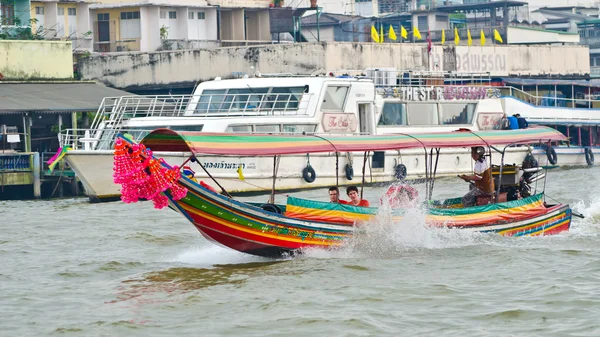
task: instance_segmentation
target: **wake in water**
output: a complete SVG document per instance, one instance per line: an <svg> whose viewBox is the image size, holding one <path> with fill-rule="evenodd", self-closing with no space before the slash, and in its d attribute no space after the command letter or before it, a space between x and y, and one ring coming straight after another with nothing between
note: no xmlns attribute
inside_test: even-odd
<svg viewBox="0 0 600 337"><path fill-rule="evenodd" d="M203 268L211 268L218 265L241 264L260 262L266 262L273 261L273 259L255 256L243 253L227 248L211 244L209 246L197 247L191 248L181 253L169 262L177 262Z"/></svg>

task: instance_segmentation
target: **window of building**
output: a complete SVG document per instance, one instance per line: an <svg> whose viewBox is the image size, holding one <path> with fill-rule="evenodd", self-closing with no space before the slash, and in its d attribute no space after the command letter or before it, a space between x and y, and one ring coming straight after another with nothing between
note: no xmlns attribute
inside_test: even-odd
<svg viewBox="0 0 600 337"><path fill-rule="evenodd" d="M36 15L44 15L44 9L46 8L42 7L37 7L36 5L35 10Z"/></svg>
<svg viewBox="0 0 600 337"><path fill-rule="evenodd" d="M97 15L98 19L98 21L109 21L109 13L101 13Z"/></svg>
<svg viewBox="0 0 600 337"><path fill-rule="evenodd" d="M418 28L420 32L426 32L428 29L428 22L427 15L420 15L422 16L418 16L417 25Z"/></svg>
<svg viewBox="0 0 600 337"><path fill-rule="evenodd" d="M177 12L175 11L169 11L169 19L176 19L177 17Z"/></svg>
<svg viewBox="0 0 600 337"><path fill-rule="evenodd" d="M122 39L126 39L139 38L141 37L141 32L140 11L135 11L133 12L120 12L120 35Z"/></svg>
<svg viewBox="0 0 600 337"><path fill-rule="evenodd" d="M120 19L123 20L128 20L139 19L140 17L140 12L138 11L134 12L121 12L120 15Z"/></svg>
<svg viewBox="0 0 600 337"><path fill-rule="evenodd" d="M435 18L437 22L447 22L448 20L448 16L444 15L436 15Z"/></svg>
<svg viewBox="0 0 600 337"><path fill-rule="evenodd" d="M326 111L343 111L344 104L349 90L349 86L337 86L328 86L321 106L321 110Z"/></svg>
<svg viewBox="0 0 600 337"><path fill-rule="evenodd" d="M407 121L406 104L397 102L385 102L383 107L381 116L378 125L383 126L388 126L407 125Z"/></svg>
<svg viewBox="0 0 600 337"><path fill-rule="evenodd" d="M194 19L194 12L188 12L188 19Z"/></svg>
<svg viewBox="0 0 600 337"><path fill-rule="evenodd" d="M450 124L472 124L472 120L475 112L476 104L474 103L440 103L441 117L441 124L447 125Z"/></svg>
<svg viewBox="0 0 600 337"><path fill-rule="evenodd" d="M14 7L11 3L6 3L2 1L1 3L0 1L0 17L2 20L2 24L9 25L14 25L14 18L15 14L14 11Z"/></svg>
<svg viewBox="0 0 600 337"><path fill-rule="evenodd" d="M64 16L64 8L62 7L58 7L57 10L57 14L60 16Z"/></svg>
<svg viewBox="0 0 600 337"><path fill-rule="evenodd" d="M68 8L68 15L72 16L76 16L76 8Z"/></svg>
<svg viewBox="0 0 600 337"><path fill-rule="evenodd" d="M160 19L166 19L167 15L167 12L165 11L160 11Z"/></svg>
<svg viewBox="0 0 600 337"><path fill-rule="evenodd" d="M200 20L205 20L205 12L198 12L197 14L197 18Z"/></svg>
<svg viewBox="0 0 600 337"><path fill-rule="evenodd" d="M438 107L437 103L425 103L423 104L408 104L408 119L409 125L439 125L438 111Z"/></svg>

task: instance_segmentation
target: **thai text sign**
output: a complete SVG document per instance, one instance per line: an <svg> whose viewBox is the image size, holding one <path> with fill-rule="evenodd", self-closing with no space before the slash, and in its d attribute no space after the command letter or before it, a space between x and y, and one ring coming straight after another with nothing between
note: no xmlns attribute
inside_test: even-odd
<svg viewBox="0 0 600 337"><path fill-rule="evenodd" d="M508 70L507 59L508 49L503 47L476 47L456 46L456 71L464 73L489 73L492 75L497 75L504 76L508 74Z"/></svg>
<svg viewBox="0 0 600 337"><path fill-rule="evenodd" d="M420 101L443 100L479 100L489 98L501 97L498 89L483 87L453 86L418 86L416 87L408 87L386 88L379 89L379 93L385 98L392 97L408 101Z"/></svg>

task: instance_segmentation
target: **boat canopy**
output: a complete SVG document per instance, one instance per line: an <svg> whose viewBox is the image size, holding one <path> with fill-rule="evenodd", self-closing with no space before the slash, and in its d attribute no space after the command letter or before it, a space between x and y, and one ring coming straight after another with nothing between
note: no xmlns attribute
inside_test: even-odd
<svg viewBox="0 0 600 337"><path fill-rule="evenodd" d="M233 133L179 132L166 129L157 129L146 136L142 141L145 146L155 152L159 151L170 152L192 152L196 154L207 154L241 156L264 156L315 153L320 152L354 152L396 150L414 148L470 147L477 146L542 143L553 141L562 141L567 139L563 134L554 129L540 126L525 129L509 130L495 130L474 132L464 129L453 132L408 134L364 135L351 136L319 135L314 134L298 135L246 134Z"/></svg>

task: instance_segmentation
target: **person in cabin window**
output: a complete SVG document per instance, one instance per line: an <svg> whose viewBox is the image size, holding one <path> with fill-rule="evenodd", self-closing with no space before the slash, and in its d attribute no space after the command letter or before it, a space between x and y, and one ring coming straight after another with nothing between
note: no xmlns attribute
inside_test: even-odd
<svg viewBox="0 0 600 337"><path fill-rule="evenodd" d="M473 175L460 175L458 176L467 182L473 182L474 186L468 193L463 196L462 201L463 207L471 207L477 205L477 197L482 196L488 196L492 197L494 193L494 183L492 177L491 167L488 164L485 158L485 149L482 147L472 147L471 150L472 158L475 162L474 171Z"/></svg>
<svg viewBox="0 0 600 337"><path fill-rule="evenodd" d="M369 207L370 205L368 201L364 199L361 199L358 193L358 188L355 186L348 186L347 189L347 194L350 199L348 203L349 205L363 207Z"/></svg>
<svg viewBox="0 0 600 337"><path fill-rule="evenodd" d="M518 128L520 129L524 129L528 127L528 123L525 118L521 117L520 114L516 114L514 115L517 119L518 123Z"/></svg>
<svg viewBox="0 0 600 337"><path fill-rule="evenodd" d="M339 199L339 190L337 186L333 186L329 188L329 192L330 202L333 203L348 204L348 202L343 200Z"/></svg>
<svg viewBox="0 0 600 337"><path fill-rule="evenodd" d="M509 125L508 129L514 130L515 129L519 129L518 119L517 119L516 115L515 115L507 117L507 118Z"/></svg>

